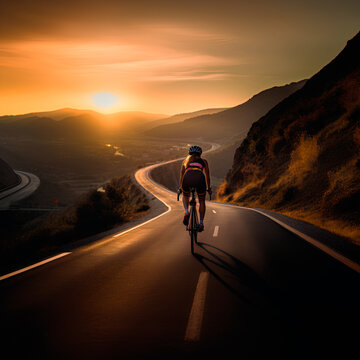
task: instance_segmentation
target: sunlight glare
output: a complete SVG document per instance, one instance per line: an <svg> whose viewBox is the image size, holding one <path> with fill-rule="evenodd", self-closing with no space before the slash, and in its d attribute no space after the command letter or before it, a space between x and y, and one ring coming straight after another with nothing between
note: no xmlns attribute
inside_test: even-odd
<svg viewBox="0 0 360 360"><path fill-rule="evenodd" d="M110 108L111 107L115 105L118 101L117 97L114 95L108 92L100 92L102 93L97 93L93 95L92 99L94 104L98 107L104 109Z"/></svg>

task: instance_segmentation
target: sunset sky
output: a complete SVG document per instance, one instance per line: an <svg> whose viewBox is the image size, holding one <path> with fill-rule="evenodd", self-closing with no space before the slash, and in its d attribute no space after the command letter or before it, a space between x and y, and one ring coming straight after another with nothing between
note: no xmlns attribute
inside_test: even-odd
<svg viewBox="0 0 360 360"><path fill-rule="evenodd" d="M115 100L103 112L127 111L132 110L170 114L215 107L228 107L240 104L256 93L270 87L304 79L311 76L338 54L349 39L359 31L360 0L280 0L224 1L186 0L179 1L161 0L148 1L96 0L64 0L60 1L38 0L22 0L10 1L0 0L0 115L24 113L70 107L103 111L95 100L98 93L109 93Z"/></svg>

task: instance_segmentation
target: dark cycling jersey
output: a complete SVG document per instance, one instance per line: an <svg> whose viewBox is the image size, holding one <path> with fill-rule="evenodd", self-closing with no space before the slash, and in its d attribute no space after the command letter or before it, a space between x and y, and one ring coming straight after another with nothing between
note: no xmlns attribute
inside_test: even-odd
<svg viewBox="0 0 360 360"><path fill-rule="evenodd" d="M183 164L185 167L185 172L181 186L185 196L190 196L190 189L191 187L195 188L198 195L200 199L205 199L206 193L206 182L204 173L205 165L204 160L199 157L192 156L185 159Z"/></svg>
<svg viewBox="0 0 360 360"><path fill-rule="evenodd" d="M205 168L205 163L203 159L199 157L191 156L184 160L185 172L186 172L189 170L199 170L203 172Z"/></svg>

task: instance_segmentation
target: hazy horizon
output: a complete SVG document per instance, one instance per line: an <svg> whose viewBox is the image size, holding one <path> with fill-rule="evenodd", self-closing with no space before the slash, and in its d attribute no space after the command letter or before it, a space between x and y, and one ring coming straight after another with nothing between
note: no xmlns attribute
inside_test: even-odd
<svg viewBox="0 0 360 360"><path fill-rule="evenodd" d="M85 112L90 111L98 113L102 115L112 115L120 113L134 113L164 116L165 117L170 117L190 113L195 113L200 111L216 109L227 109L224 107L211 107L202 109L195 109L185 112L178 113L168 114L153 112L144 111L140 109L132 110L122 110L111 112L103 111L98 109L86 108L88 109L82 108L77 108L65 106L60 108L52 109L48 109L37 111L33 111L22 113L16 113L9 114L11 113L1 114L0 112L0 117L5 116L18 116L39 113L55 112L68 110L69 111L74 110L72 111L76 111ZM238 105L237 103L234 107Z"/></svg>
<svg viewBox="0 0 360 360"><path fill-rule="evenodd" d="M251 2L228 0L220 3L201 0L197 2L186 1L178 4L157 0L150 2L143 0L135 4L106 0L102 3L82 0L57 3L38 1L20 0L15 3L1 3L0 11L0 115L23 114L65 108L86 109L106 113L133 111L171 115L211 108L224 108L236 106L262 90L309 78L337 55L358 31L358 20L360 13L360 2L351 0L341 2L321 0L317 2L275 0L270 3L264 0L258 0Z"/></svg>

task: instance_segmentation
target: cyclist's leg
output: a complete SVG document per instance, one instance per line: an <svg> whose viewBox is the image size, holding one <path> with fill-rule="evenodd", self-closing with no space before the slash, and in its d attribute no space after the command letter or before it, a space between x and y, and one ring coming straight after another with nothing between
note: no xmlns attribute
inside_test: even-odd
<svg viewBox="0 0 360 360"><path fill-rule="evenodd" d="M188 213L189 211L189 206L190 198L189 194L183 191L183 204L185 211L185 213Z"/></svg>
<svg viewBox="0 0 360 360"><path fill-rule="evenodd" d="M184 225L188 225L189 219L189 211L190 193L190 189L188 181L188 176L189 175L185 174L181 186L183 193L183 204L185 212L183 223Z"/></svg>
<svg viewBox="0 0 360 360"><path fill-rule="evenodd" d="M205 198L199 196L199 209L200 221L204 219L206 211Z"/></svg>
<svg viewBox="0 0 360 360"><path fill-rule="evenodd" d="M190 193L190 189L192 185L192 176L190 172L186 173L185 172L181 186L183 193L183 203L186 215L189 211Z"/></svg>
<svg viewBox="0 0 360 360"><path fill-rule="evenodd" d="M202 173L198 180L198 184L197 189L199 201L199 215L200 219L199 226L199 231L202 231L204 228L204 224L203 224L205 216L206 210L205 200L206 196L206 184L205 177Z"/></svg>
<svg viewBox="0 0 360 360"><path fill-rule="evenodd" d="M202 197L199 193L199 215L200 219L198 228L200 232L204 230L204 221L206 209L205 200L205 193Z"/></svg>
<svg viewBox="0 0 360 360"><path fill-rule="evenodd" d="M189 222L190 215L189 210L189 206L190 198L188 195L187 197L184 191L183 193L183 203L185 212L183 220L183 224L187 226Z"/></svg>

